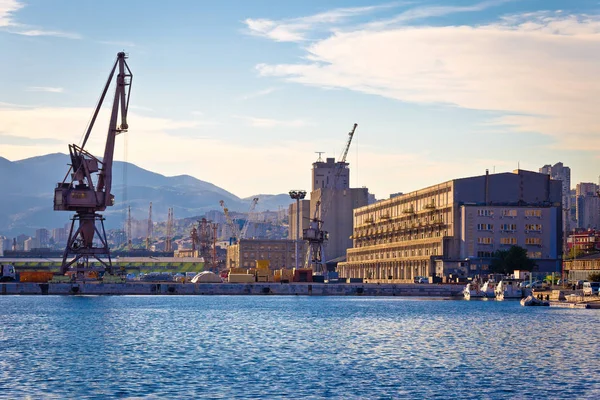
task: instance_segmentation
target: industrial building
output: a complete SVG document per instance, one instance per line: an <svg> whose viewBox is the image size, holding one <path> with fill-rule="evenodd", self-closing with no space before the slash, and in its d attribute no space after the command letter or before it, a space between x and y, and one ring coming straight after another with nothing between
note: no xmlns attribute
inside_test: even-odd
<svg viewBox="0 0 600 400"><path fill-rule="evenodd" d="M235 268L256 268L256 260L269 260L271 269L292 268L296 267L295 252L295 240L289 240L249 239L241 239L236 243L227 247L227 260L226 265L228 269ZM304 241L299 241L299 266L303 266L306 253L306 245Z"/></svg>
<svg viewBox="0 0 600 400"><path fill-rule="evenodd" d="M346 250L352 247L353 219L353 210L360 207L366 206L369 202L368 188L349 188L350 176L349 164L344 161L336 162L334 158L327 158L325 162L320 158L313 164L312 173L312 189L310 193L310 215L319 215L323 222L321 228L324 231L328 232L328 239L325 248L325 261L341 257L346 255ZM317 207L321 209L317 214ZM290 214L290 221L293 215Z"/></svg>
<svg viewBox="0 0 600 400"><path fill-rule="evenodd" d="M347 251L347 261L338 265L338 272L342 277L367 279L372 281L383 280L412 281L416 276L469 276L488 273L492 254L499 249L507 249L516 244L527 249L529 257L534 259L540 271L556 272L560 270L562 230L562 182L550 179L549 175L516 169L513 173L486 174L481 176L453 180L377 202L354 210L353 247Z"/></svg>

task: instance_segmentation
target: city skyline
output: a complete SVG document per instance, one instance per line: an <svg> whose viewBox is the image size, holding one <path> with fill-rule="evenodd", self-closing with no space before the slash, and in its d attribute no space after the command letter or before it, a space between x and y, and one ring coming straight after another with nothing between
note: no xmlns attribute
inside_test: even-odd
<svg viewBox="0 0 600 400"><path fill-rule="evenodd" d="M0 2L0 41L9 61L0 66L4 78L0 86L0 156L12 161L53 152L67 153L67 144L79 141L116 51L126 50L134 76L130 115L130 132L117 140L116 158L165 175L189 174L245 197L260 193L285 193L292 188L310 188L310 167L317 158L316 151L325 151L324 157L338 157L353 123L359 123L349 155L351 187L366 187L380 199L400 191L407 192L446 180L520 168L535 171L549 162L562 162L572 168L572 187L579 182L598 182L600 140L596 137L600 124L595 114L598 79L597 47L600 42L600 4L592 1L501 1L405 2L311 1L294 4L230 1L212 5L208 14L204 4L183 0L169 8L155 1L104 2L101 8L95 3L60 1L52 2L7 0ZM108 116L101 114L88 146L94 154L101 155ZM114 19L115 9L130 18Z"/></svg>

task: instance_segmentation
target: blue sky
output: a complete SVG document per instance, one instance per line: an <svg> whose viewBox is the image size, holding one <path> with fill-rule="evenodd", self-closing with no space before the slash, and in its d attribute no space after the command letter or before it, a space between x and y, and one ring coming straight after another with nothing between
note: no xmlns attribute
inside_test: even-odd
<svg viewBox="0 0 600 400"><path fill-rule="evenodd" d="M118 51L126 50L134 76L128 135L117 139L116 157L166 175L189 174L222 187L242 197L260 193L281 193L293 188L310 189L310 169L318 150L337 159L354 122L359 124L349 155L352 187L368 187L380 199L455 178L522 168L531 170L561 161L572 168L572 183L599 181L600 119L598 115L600 81L600 1L501 0L463 1L182 1L0 0L0 47L3 53L0 74L0 156L13 160L54 152L67 152L67 143L78 143ZM87 149L102 155L108 116L102 113Z"/></svg>

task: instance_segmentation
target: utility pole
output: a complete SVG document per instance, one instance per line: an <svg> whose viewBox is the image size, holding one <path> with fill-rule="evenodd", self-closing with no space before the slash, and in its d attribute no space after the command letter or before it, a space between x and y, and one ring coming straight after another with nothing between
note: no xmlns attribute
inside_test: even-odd
<svg viewBox="0 0 600 400"><path fill-rule="evenodd" d="M300 232L299 224L300 226L299 207L299 201L305 198L307 192L303 190L290 190L289 194L291 198L296 200L296 226L295 249L295 268L298 269L299 267L299 243L300 237L299 230Z"/></svg>

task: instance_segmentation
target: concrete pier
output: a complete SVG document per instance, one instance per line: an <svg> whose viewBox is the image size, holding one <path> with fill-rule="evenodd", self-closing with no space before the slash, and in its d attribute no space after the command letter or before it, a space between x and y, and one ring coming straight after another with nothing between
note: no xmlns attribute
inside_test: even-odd
<svg viewBox="0 0 600 400"><path fill-rule="evenodd" d="M55 283L22 283L18 282L0 283L0 295L289 295L322 296L397 296L461 298L464 285L411 284L334 284L312 283L289 283L285 284L277 283L200 283L150 282L106 283L89 282Z"/></svg>

